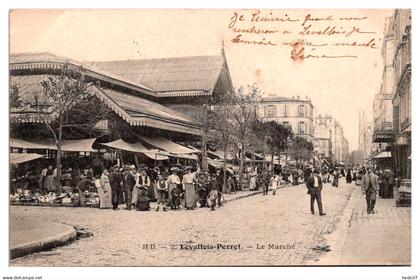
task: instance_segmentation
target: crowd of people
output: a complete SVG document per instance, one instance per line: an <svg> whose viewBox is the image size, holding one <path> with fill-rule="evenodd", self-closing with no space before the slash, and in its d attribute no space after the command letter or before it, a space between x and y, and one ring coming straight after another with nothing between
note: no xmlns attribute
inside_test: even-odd
<svg viewBox="0 0 420 280"><path fill-rule="evenodd" d="M144 211L150 210L150 201L157 201L156 211L162 211L186 209L190 210L200 207L209 207L212 211L223 204L223 193L231 193L241 189L262 190L262 195L267 195L270 188L274 196L278 188L289 185L296 186L306 182L306 187L311 188L308 184L317 184L319 179L322 184L331 183L333 187L338 187L340 177L345 178L346 183L356 182L356 185L362 185L362 180L367 171L365 167L323 166L317 169L310 166L292 166L276 167L269 170L261 165L250 165L245 168L242 180L239 179L238 171L228 170L225 187L222 169L202 170L188 166L184 166L177 164L150 168L144 164L111 165L100 161L92 163L86 168L67 169L64 176L64 182L58 182L56 169L50 163L42 168L37 168L38 176L27 176L29 184L35 191L43 194L54 193L58 195L63 192L63 185L69 187L71 192L78 194L80 206L85 206L86 194L93 190L99 197L99 208L119 210L121 204L125 205L124 209ZM387 198L393 197L394 175L389 169L375 171L378 177L378 192L380 197ZM311 205L316 201L322 201L315 192L311 199Z"/></svg>

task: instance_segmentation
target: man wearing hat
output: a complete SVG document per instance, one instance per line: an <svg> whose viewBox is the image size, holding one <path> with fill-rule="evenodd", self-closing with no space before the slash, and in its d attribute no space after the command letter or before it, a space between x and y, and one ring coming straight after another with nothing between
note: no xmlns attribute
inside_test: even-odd
<svg viewBox="0 0 420 280"><path fill-rule="evenodd" d="M132 195L133 189L136 183L136 181L133 172L135 168L135 166L133 170L133 168L129 166L127 167L126 165L126 171L124 177L124 189L126 204L126 208L127 210L131 210L132 202Z"/></svg>
<svg viewBox="0 0 420 280"><path fill-rule="evenodd" d="M323 208L321 195L322 187L322 179L317 168L315 168L313 174L309 176L306 183L308 190L308 192L307 192L310 196L310 209L313 216L314 214L314 203L316 199L318 207L319 212L319 216L323 216L327 214L323 212Z"/></svg>
<svg viewBox="0 0 420 280"><path fill-rule="evenodd" d="M112 170L110 174L110 181L112 197L112 202L113 208L114 210L118 210L121 188L122 179L121 175L119 171L119 167L120 166L116 165L112 168Z"/></svg>
<svg viewBox="0 0 420 280"><path fill-rule="evenodd" d="M156 211L159 211L160 206L162 206L162 210L165 211L167 210L165 204L166 199L168 190L167 181L167 174L159 172L157 176L156 183L155 182L156 190L157 206Z"/></svg>
<svg viewBox="0 0 420 280"><path fill-rule="evenodd" d="M376 201L376 196L379 189L378 178L378 176L372 172L372 168L371 166L367 166L367 170L366 174L362 176L362 180L361 184L362 192L366 197L367 207L367 213L370 214L374 214L374 208Z"/></svg>

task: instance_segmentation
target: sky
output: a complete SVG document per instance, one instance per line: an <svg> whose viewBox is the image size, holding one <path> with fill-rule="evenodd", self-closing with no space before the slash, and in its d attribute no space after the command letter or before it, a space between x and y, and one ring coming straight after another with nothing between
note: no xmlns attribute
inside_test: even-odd
<svg viewBox="0 0 420 280"><path fill-rule="evenodd" d="M95 61L220 54L223 44L234 87L257 83L265 95L290 97L297 96L310 98L315 108L315 114L330 115L337 119L343 127L345 137L349 140L350 151L358 148L358 113L360 109L366 110L371 120L373 98L379 91L382 77L383 67L381 52L385 18L391 15L392 10L304 10L300 9L276 10L170 10L157 9L153 10L15 10L10 12L10 52L49 52L80 61ZM299 39L305 39L313 43L313 46L305 46L305 55L322 56L333 56L336 58L306 58L302 61L290 59L293 46L281 44L285 42L295 42ZM310 25L309 31L323 31L327 27L348 31L358 28L360 32L354 32L347 37L345 33L336 35L332 34L298 34ZM270 45L236 43L232 40L240 33L244 41L266 42L270 41L276 46ZM237 33L233 28L249 30L253 26L264 31L273 31L273 34L257 34L246 32ZM367 44L372 38L375 43L374 48L367 46L338 46L333 44L348 43ZM280 18L289 20L252 21L252 14L259 12L258 16L268 19ZM233 27L229 28L235 13L239 16ZM243 20L238 20L241 14Z"/></svg>

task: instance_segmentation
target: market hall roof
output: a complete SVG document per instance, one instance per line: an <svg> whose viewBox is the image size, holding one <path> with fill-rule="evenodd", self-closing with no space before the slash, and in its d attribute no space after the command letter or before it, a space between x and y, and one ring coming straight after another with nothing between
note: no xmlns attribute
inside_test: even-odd
<svg viewBox="0 0 420 280"><path fill-rule="evenodd" d="M116 84L149 96L156 96L156 93L151 89L140 83L131 81L126 78L120 77L115 74L106 72L107 71L96 69L95 67L87 65L71 59L46 52L40 53L11 53L9 59L9 67L11 71L38 70L51 70L63 68L65 65L69 65L79 69L83 69L87 75L93 78L114 84Z"/></svg>
<svg viewBox="0 0 420 280"><path fill-rule="evenodd" d="M100 87L92 83L87 88L88 93L93 94L104 103L118 115L128 123L133 126L146 126L199 135L200 133L198 126L191 119L158 103L143 98L118 91L117 90ZM44 90L40 83L45 80L48 75L17 75L15 76L10 76L10 83L18 85L21 99L30 103L31 99L37 93L41 100L48 104L47 98L42 95ZM10 108L10 117L11 121L22 122L40 122L42 121L34 110L30 108L23 107L21 108Z"/></svg>
<svg viewBox="0 0 420 280"><path fill-rule="evenodd" d="M142 84L151 88L156 92L158 97L187 96L212 95L217 83L222 76L231 91L233 88L224 53L222 51L222 55L214 56L202 56L180 57L131 60L104 61L102 62L90 62L95 67Z"/></svg>

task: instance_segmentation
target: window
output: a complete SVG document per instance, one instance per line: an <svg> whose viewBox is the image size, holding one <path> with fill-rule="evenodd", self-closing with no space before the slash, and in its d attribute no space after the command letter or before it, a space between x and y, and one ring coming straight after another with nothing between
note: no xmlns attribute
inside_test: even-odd
<svg viewBox="0 0 420 280"><path fill-rule="evenodd" d="M276 116L276 107L273 105L269 105L267 106L266 107L266 113L265 117L268 118L275 118Z"/></svg>
<svg viewBox="0 0 420 280"><path fill-rule="evenodd" d="M304 114L305 106L303 105L299 105L298 110L298 115L299 117L303 117L306 115Z"/></svg>
<svg viewBox="0 0 420 280"><path fill-rule="evenodd" d="M287 113L288 115L287 110L287 104L284 104L284 117L287 117Z"/></svg>
<svg viewBox="0 0 420 280"><path fill-rule="evenodd" d="M288 121L284 121L283 124L285 126L289 126L290 125Z"/></svg>
<svg viewBox="0 0 420 280"><path fill-rule="evenodd" d="M304 129L305 129L304 125L305 127L305 123L303 122L299 122L298 127L298 134L303 134L305 133Z"/></svg>

